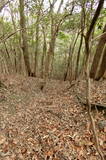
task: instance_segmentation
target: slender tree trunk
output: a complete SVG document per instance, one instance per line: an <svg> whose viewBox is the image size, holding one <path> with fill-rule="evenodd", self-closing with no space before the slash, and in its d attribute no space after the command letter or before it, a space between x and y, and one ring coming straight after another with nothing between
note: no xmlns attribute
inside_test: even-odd
<svg viewBox="0 0 106 160"><path fill-rule="evenodd" d="M52 60L54 55L55 44L56 40L56 36L52 35L54 36L51 36L51 41L49 43L49 47L46 58L45 71L45 75L47 79L49 77L52 66L52 62L53 64Z"/></svg>
<svg viewBox="0 0 106 160"><path fill-rule="evenodd" d="M77 42L79 36L79 32L78 31L76 38L75 36L75 40L73 46L72 45L72 41L69 47L69 54L67 67L66 71L64 75L64 82L67 78L69 74L69 79L70 77L72 80L72 76L71 78L70 75L71 77L70 72L72 72L72 67L69 67L73 65L71 65L72 63L72 57L74 53L75 46Z"/></svg>
<svg viewBox="0 0 106 160"><path fill-rule="evenodd" d="M49 1L50 5L50 9L51 23L51 38L49 44L49 48L47 52L46 60L45 69L45 74L46 80L50 75L51 73L49 72L52 72L53 65L53 61L55 46L56 38L59 30L59 26L60 25L56 26L57 25L55 21L54 20L53 12L55 11L53 11L54 5L55 4L57 0L56 1L54 0L51 4L51 1ZM57 13L58 12L59 13L63 2L60 3Z"/></svg>
<svg viewBox="0 0 106 160"><path fill-rule="evenodd" d="M90 57L90 47L89 42L90 44L90 39L87 39L86 37L85 42L85 50L87 57L86 73L86 78L87 90L86 99L88 107L88 114L91 121L92 128L94 139L95 137L95 145L98 153L101 160L104 160L104 156L102 152L101 151L99 144L98 137L96 133L95 125L91 111L90 96L90 78L89 71Z"/></svg>
<svg viewBox="0 0 106 160"><path fill-rule="evenodd" d="M22 69L21 63L22 59L22 55L23 53L21 47L20 39L17 32L16 31L17 31L17 27L15 21L14 15L13 12L14 12L10 3L9 4L10 12L13 25L14 31L15 32L16 32L16 37L18 40L18 44L17 44L19 52L18 54L16 49L14 50L15 52L15 58L14 56L15 60L16 66L16 71L19 73L21 73Z"/></svg>
<svg viewBox="0 0 106 160"><path fill-rule="evenodd" d="M6 53L5 58L8 68L9 73L13 72L12 71L12 64L10 55L7 47L6 42L4 42L4 45Z"/></svg>
<svg viewBox="0 0 106 160"><path fill-rule="evenodd" d="M44 27L43 30L43 40L44 38L43 43L43 50L41 62L41 77L44 78L44 67L46 54L47 48L46 37Z"/></svg>
<svg viewBox="0 0 106 160"><path fill-rule="evenodd" d="M24 7L25 5L24 0L19 0L20 7L19 5L20 9L19 7L20 15L20 26L22 30L21 32L22 44L22 49L25 63L26 71L29 77L31 75L31 71L30 67L29 56L28 45L27 34L26 30L26 26L25 22L26 24L25 18Z"/></svg>
<svg viewBox="0 0 106 160"><path fill-rule="evenodd" d="M70 44L69 51L68 61L66 71L64 74L64 81L66 81L70 68L71 56L71 51L72 53L71 46L73 44Z"/></svg>
<svg viewBox="0 0 106 160"><path fill-rule="evenodd" d="M90 66L89 68L90 60L90 47L89 42L90 44L90 38L92 31L94 29L94 23L96 23L97 19L98 19L99 14L96 12L98 12L98 8L100 9L99 12L100 13L100 10L103 8L99 6L103 5L102 6L104 5L100 3L103 1L101 0L99 2L99 3L98 7L96 11L93 19L91 23L90 27L87 33L85 39L85 50L87 57L86 73L86 78L87 90L86 99L88 107L88 114L91 122L93 134L95 139L94 143L95 141L95 146L101 160L104 160L104 156L102 152L101 151L99 144L98 137L96 131L94 120L91 112L90 96L90 77L89 70ZM98 16L95 17L95 15L98 15ZM93 28L92 28L91 27L91 26L93 27ZM90 29L91 28L92 29L91 30Z"/></svg>
<svg viewBox="0 0 106 160"><path fill-rule="evenodd" d="M83 34L81 34L80 45L78 51L77 59L75 73L75 79L77 79L79 72L79 66L80 54L83 42Z"/></svg>
<svg viewBox="0 0 106 160"><path fill-rule="evenodd" d="M1 68L3 73L6 74L4 73L9 74L10 70L9 72L10 66L8 65L9 59L8 61L7 55L4 55L4 52L1 48L0 53L1 51L1 57L0 55L1 60L0 58L1 64Z"/></svg>
<svg viewBox="0 0 106 160"><path fill-rule="evenodd" d="M39 25L40 13L37 15L36 28L36 38L35 51L35 61L34 74L35 78L37 74L37 69L38 65L37 62L38 64L38 56L39 42Z"/></svg>
<svg viewBox="0 0 106 160"><path fill-rule="evenodd" d="M95 77L95 80L99 80L102 76L103 77L104 74L106 70L106 43L104 49L103 54L102 61L98 72Z"/></svg>
<svg viewBox="0 0 106 160"><path fill-rule="evenodd" d="M105 0L99 0L99 3L94 15L88 30L85 37L85 41L86 53L86 61L85 62L87 66L87 62L90 51L89 53L89 44L91 35L97 20L103 7L104 1Z"/></svg>
<svg viewBox="0 0 106 160"><path fill-rule="evenodd" d="M5 63L3 64L7 63L8 68L8 72L11 73L12 69L12 63L10 53L8 49L8 46L6 42L4 41L3 43L5 51L4 53ZM1 32L2 30L3 34L2 38L4 38L5 33L4 28L4 23L1 23L0 28L1 26Z"/></svg>
<svg viewBox="0 0 106 160"><path fill-rule="evenodd" d="M53 73L53 71L54 67L53 69L54 65L53 67L54 61L54 54L55 48L56 38L54 38L54 40L52 44L52 49L51 56L50 65L49 76L52 77Z"/></svg>
<svg viewBox="0 0 106 160"><path fill-rule="evenodd" d="M81 36L80 43L78 51L76 64L75 73L75 80L78 76L79 72L79 66L80 54L83 42L83 38L85 26L85 3L86 2L82 3L82 7L81 16L81 25L80 23L81 30Z"/></svg>
<svg viewBox="0 0 106 160"><path fill-rule="evenodd" d="M93 60L92 67L91 65L90 77L95 79L97 69L99 64L100 58L102 55L102 53L106 43L106 35L103 35L100 40L97 46L96 52ZM106 32L106 24L103 31L103 33Z"/></svg>
<svg viewBox="0 0 106 160"><path fill-rule="evenodd" d="M44 0L42 0L40 4L39 5L37 17L36 24L36 38L35 51L35 60L34 71L34 75L36 78L37 74L38 62L38 57L39 43L39 30L40 20L41 10Z"/></svg>

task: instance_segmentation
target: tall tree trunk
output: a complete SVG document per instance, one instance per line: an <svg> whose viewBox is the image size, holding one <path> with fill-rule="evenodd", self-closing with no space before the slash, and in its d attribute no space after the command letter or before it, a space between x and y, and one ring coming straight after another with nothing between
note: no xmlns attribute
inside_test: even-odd
<svg viewBox="0 0 106 160"><path fill-rule="evenodd" d="M53 11L54 6L57 1L58 0L53 0L51 4L51 1L49 0L50 8L51 23L51 39L49 43L49 47L46 58L45 71L45 77L47 78L53 73L51 73L53 69L53 63L54 53L56 40L59 30L59 28L63 20L64 19L68 16L63 17L63 19L60 19L59 23L57 18L57 20L54 19L54 9ZM57 10L57 13L59 13L63 3L63 0L61 0L59 6Z"/></svg>
<svg viewBox="0 0 106 160"><path fill-rule="evenodd" d="M20 26L22 30L21 32L22 44L22 49L25 63L26 71L29 77L31 75L31 71L29 59L28 43L27 38L26 23L25 17L24 8L25 5L24 0L19 0L19 5L20 3L19 7L20 15Z"/></svg>
<svg viewBox="0 0 106 160"><path fill-rule="evenodd" d="M38 63L37 65L38 61L38 55L39 41L39 20L40 16L39 18L40 15L37 15L36 28L36 38L35 51L35 63L34 67L35 65L34 70L34 75L36 78Z"/></svg>
<svg viewBox="0 0 106 160"><path fill-rule="evenodd" d="M79 46L77 58L75 72L75 79L77 79L79 72L79 66L80 54L83 42L83 34L81 34L80 45Z"/></svg>
<svg viewBox="0 0 106 160"><path fill-rule="evenodd" d="M57 34L58 31L56 30L54 21L53 12L53 7L54 7L51 3L50 5L50 9L51 23L51 38L49 44L49 48L47 52L46 60L45 69L45 76L47 79L50 75L50 73L52 66L52 61L54 54L55 45Z"/></svg>
<svg viewBox="0 0 106 160"><path fill-rule="evenodd" d="M100 39L96 49L96 52L93 60L92 67L91 65L90 77L95 79L96 73L100 59L101 56L106 43L106 35L103 35ZM103 31L103 33L106 32L106 24Z"/></svg>
<svg viewBox="0 0 106 160"><path fill-rule="evenodd" d="M35 60L34 71L34 75L36 78L37 74L38 62L38 56L39 42L39 31L40 19L41 11L44 0L42 0L40 4L39 4L37 16L36 25L36 38L35 51Z"/></svg>
<svg viewBox="0 0 106 160"><path fill-rule="evenodd" d="M90 53L89 46L90 38L95 25L98 18L103 7L104 1L105 0L99 0L99 3L94 15L88 30L85 37L85 41L86 55L86 62L85 60L86 66L87 64L88 57Z"/></svg>
<svg viewBox="0 0 106 160"><path fill-rule="evenodd" d="M49 47L46 58L45 71L45 75L47 79L49 77L52 66L52 62L53 64L52 59L53 59L55 46L56 36L52 36L51 39L51 41L49 43Z"/></svg>
<svg viewBox="0 0 106 160"><path fill-rule="evenodd" d="M9 73L12 73L12 63L10 55L7 47L6 42L4 42L4 46L6 53L5 58L8 68Z"/></svg>
<svg viewBox="0 0 106 160"><path fill-rule="evenodd" d="M72 50L71 48L73 47L71 45L73 44L70 44L69 51L68 61L66 71L64 74L64 81L68 80L67 79L68 74L70 69L70 64L72 56L71 54Z"/></svg>
<svg viewBox="0 0 106 160"><path fill-rule="evenodd" d="M43 32L42 30L43 34L43 50L41 62L41 77L44 78L44 71L45 73L44 68L45 60L47 48L46 37L44 27L42 28Z"/></svg>
<svg viewBox="0 0 106 160"><path fill-rule="evenodd" d="M17 32L15 31L17 31L17 27L15 21L13 8L12 10L13 5L12 7L10 3L9 4L10 11L11 17L11 19L13 24L14 32L16 32L16 35L15 33L17 40L18 38L18 44L17 44L19 52L18 54L16 49L14 49L15 57L14 55L16 66L16 71L19 73L21 73L22 69L21 63L22 59L22 55L23 53L21 47L20 39Z"/></svg>
<svg viewBox="0 0 106 160"><path fill-rule="evenodd" d="M81 16L81 25L80 23L81 30L81 34L80 43L77 55L77 58L75 72L75 79L77 79L79 72L79 66L80 54L83 42L83 38L85 26L85 3L86 2L82 3L82 7Z"/></svg>
<svg viewBox="0 0 106 160"><path fill-rule="evenodd" d="M103 4L100 3L105 1L100 0L99 3L99 4L96 11L92 21L89 29L86 35L85 40L85 50L87 57L86 72L86 77L87 89L86 96L86 100L88 107L88 114L91 121L91 123L93 134L95 139L95 143L96 149L98 153L101 160L104 160L104 156L102 152L101 151L99 144L98 137L97 137L95 129L95 125L91 111L91 106L90 101L89 97L90 99L90 78L89 71L90 55L90 47L89 42L90 44L90 38L92 31L94 27L94 25L96 22L100 13L100 11L102 8ZM92 25L92 29L91 27ZM98 9L99 7L99 10ZM99 15L98 13L99 12Z"/></svg>
<svg viewBox="0 0 106 160"><path fill-rule="evenodd" d="M79 32L78 31L76 38L75 36L75 40L72 47L72 42L70 43L68 55L70 55L68 57L68 61L66 71L64 74L64 80L65 82L68 77L68 75L70 79L71 78L72 80L72 77L70 77L71 76L73 75L70 75L70 71L72 74L72 66L71 68L72 64L72 57L74 53L75 46L77 42L79 36Z"/></svg>
<svg viewBox="0 0 106 160"><path fill-rule="evenodd" d="M103 55L100 67L99 66L99 70L95 77L95 80L99 80L102 76L103 77L104 74L106 70L106 45L105 43L104 52L103 50Z"/></svg>

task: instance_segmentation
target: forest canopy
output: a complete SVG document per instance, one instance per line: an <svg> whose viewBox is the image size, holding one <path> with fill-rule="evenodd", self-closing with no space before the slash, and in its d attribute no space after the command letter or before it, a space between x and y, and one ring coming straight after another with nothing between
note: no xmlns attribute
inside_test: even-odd
<svg viewBox="0 0 106 160"><path fill-rule="evenodd" d="M80 1L76 0L20 0L4 0L0 2L0 54L0 66L0 73L6 73L10 74L17 73L37 77L47 78L66 79L71 81L79 77L79 75L83 74L87 62L88 54L86 50L88 48L87 44L89 40L90 65L89 67L91 74L90 72L90 77L97 80L104 76L106 67L105 64L106 56L105 49L105 41L106 37L105 33L106 11L106 4L103 0L97 1L99 0L84 0Z"/></svg>

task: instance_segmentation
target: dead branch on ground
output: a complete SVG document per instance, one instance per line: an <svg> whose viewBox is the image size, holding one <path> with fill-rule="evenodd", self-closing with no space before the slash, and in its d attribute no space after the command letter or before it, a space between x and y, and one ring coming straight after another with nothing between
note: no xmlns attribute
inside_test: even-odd
<svg viewBox="0 0 106 160"><path fill-rule="evenodd" d="M106 110L106 105L104 104L95 103L91 103L91 110L94 109L98 108L96 109L100 110ZM84 101L84 97L83 99L81 95L80 97L77 93L76 96L79 102L80 103L85 106L87 106L87 104L85 100Z"/></svg>

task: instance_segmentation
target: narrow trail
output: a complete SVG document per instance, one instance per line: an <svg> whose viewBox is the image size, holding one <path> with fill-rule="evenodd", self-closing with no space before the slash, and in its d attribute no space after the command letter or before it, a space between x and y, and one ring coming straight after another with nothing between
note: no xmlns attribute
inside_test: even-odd
<svg viewBox="0 0 106 160"><path fill-rule="evenodd" d="M98 156L96 152L91 131L90 130L90 125L87 113L85 107L80 105L77 99L71 90L65 90L69 87L69 83L60 81L50 80L45 87L43 91L40 90L40 86L43 80L39 79L22 77L17 76L16 78L12 76L4 80L5 84L8 88L1 89L0 92L0 154L0 160L62 160L81 160L85 159L90 160L97 160ZM104 152L106 148L105 132L100 132L98 131L100 137L101 147ZM102 119L104 119L102 113L98 113L97 121L102 115Z"/></svg>

